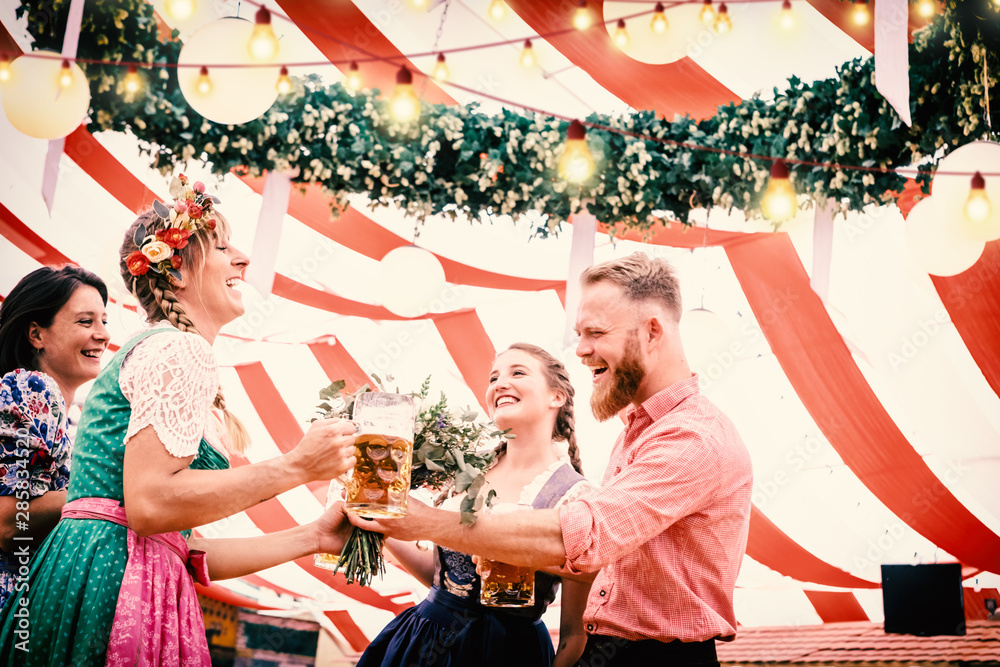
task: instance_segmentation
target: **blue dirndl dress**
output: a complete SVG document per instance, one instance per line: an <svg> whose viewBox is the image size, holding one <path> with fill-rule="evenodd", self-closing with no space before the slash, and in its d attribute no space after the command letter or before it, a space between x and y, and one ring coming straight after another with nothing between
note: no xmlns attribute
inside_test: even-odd
<svg viewBox="0 0 1000 667"><path fill-rule="evenodd" d="M434 585L421 603L398 614L372 642L358 663L358 667L511 667L550 667L555 655L550 635L541 617L558 590L559 578L543 572L535 572L535 604L530 608L489 608L479 604L480 582L470 555L436 546ZM574 486L585 479L567 463L554 471L531 503L534 509L552 508Z"/></svg>

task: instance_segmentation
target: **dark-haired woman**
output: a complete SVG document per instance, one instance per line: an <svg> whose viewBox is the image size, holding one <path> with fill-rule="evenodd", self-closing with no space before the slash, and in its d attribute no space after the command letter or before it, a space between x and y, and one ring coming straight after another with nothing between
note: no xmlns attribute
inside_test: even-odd
<svg viewBox="0 0 1000 667"><path fill-rule="evenodd" d="M66 500L71 450L67 427L67 407L72 404L77 388L99 375L101 357L109 342L105 309L108 291L99 277L79 267L50 268L43 267L28 274L16 285L0 307L0 485L0 607L5 602L16 583L19 566L28 564L30 554L54 527Z"/></svg>

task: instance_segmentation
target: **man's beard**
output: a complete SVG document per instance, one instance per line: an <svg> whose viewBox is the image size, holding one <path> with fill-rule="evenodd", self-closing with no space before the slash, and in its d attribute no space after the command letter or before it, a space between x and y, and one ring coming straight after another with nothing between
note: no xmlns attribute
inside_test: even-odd
<svg viewBox="0 0 1000 667"><path fill-rule="evenodd" d="M646 370L639 354L639 347L637 338L633 335L626 346L624 355L618 366L614 371L610 382L603 383L596 387L591 397L591 406L594 416L600 421L605 421L615 416L632 402L646 374Z"/></svg>

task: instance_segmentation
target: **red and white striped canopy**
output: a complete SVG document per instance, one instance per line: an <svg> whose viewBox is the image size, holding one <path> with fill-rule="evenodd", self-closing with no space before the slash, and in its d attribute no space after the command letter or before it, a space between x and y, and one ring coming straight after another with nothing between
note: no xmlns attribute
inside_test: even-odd
<svg viewBox="0 0 1000 667"><path fill-rule="evenodd" d="M662 228L649 239L597 237L596 262L640 250L672 259L681 273L686 307L712 310L729 330L715 348L698 339L702 390L732 416L752 453L756 478L750 538L736 596L738 620L747 625L881 619L880 564L961 561L969 588L997 588L1000 570L1000 328L1000 246L992 241L975 267L952 278L932 278L914 266L903 244L904 219L896 207L870 209L816 229L808 211L779 233L713 209L694 229ZM229 405L246 421L254 438L249 461L263 460L295 446L325 384L340 377L359 385L369 373L391 374L402 389L416 389L426 376L457 405L481 405L494 352L520 339L544 345L568 363L577 389L578 429L586 473L598 482L621 423L597 423L586 408L590 378L563 341L571 226L553 239L529 239L527 225L486 218L465 222L433 218L420 229L419 244L440 257L449 283L431 315L401 320L381 307L376 287L379 258L413 240L414 222L395 210L369 208L360 194L338 219L317 189L293 195L281 236L273 294L265 298L246 289L247 314L224 330L216 345ZM289 61L334 63L314 70L338 81L351 60L363 60L364 84L388 91L401 62L428 73L435 57L413 55L508 40L509 45L458 52L448 59L455 87L418 76L416 88L426 100L451 104L518 105L571 117L650 108L664 115L709 116L717 106L783 87L789 75L809 80L834 76L838 64L871 53L873 28L849 24L850 4L832 0L794 1L797 28L788 35L777 30L778 2L730 3L733 31L724 37L697 27L694 5L670 8L676 62L643 62L644 53L622 53L605 34L568 31L574 2L508 1L508 17L496 22L487 16L488 0L447 0L419 13L400 0L324 2L277 0L273 23ZM0 116L0 296L38 265L74 261L117 285L116 249L134 213L167 196L166 183L139 153L133 137L76 130L67 140L51 215L39 194L47 143L21 135ZM348 585L304 559L218 586L215 596L268 607L303 605L322 612L356 650L396 612L421 598L423 588L397 567L368 589ZM273 531L314 519L321 510L325 484L297 489L200 532L207 535L247 535ZM229 175L220 180L193 163L184 169L218 193L241 248L251 248L263 182ZM115 344L121 344L141 323L117 286L108 311ZM0 21L22 50L30 45L10 0L2 0ZM649 11L654 3L587 3L608 19ZM518 66L519 41L531 37L542 67L529 73ZM237 2L204 3L218 16L235 14ZM628 22L634 33L647 28L648 14Z"/></svg>

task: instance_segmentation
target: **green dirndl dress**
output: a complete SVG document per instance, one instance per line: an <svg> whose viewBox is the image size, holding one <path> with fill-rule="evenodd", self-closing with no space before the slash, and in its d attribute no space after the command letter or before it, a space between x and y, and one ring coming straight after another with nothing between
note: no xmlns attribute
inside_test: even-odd
<svg viewBox="0 0 1000 667"><path fill-rule="evenodd" d="M21 667L46 665L83 667L104 665L119 592L127 561L126 528L108 521L84 519L61 520L33 557L26 581L19 581L0 614L0 664ZM126 355L140 341L159 332L176 330L161 328L142 332L128 342L102 371L87 399L76 435L67 501L83 498L110 498L123 503L123 478L124 440L132 409L119 387L119 374ZM215 470L229 468L227 459L203 438L190 468Z"/></svg>

